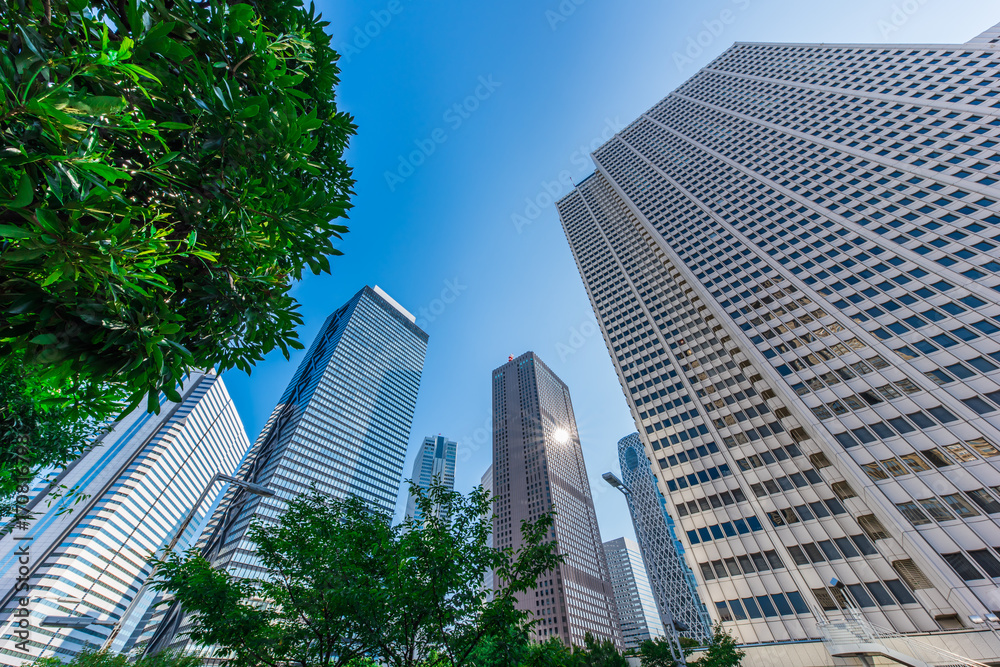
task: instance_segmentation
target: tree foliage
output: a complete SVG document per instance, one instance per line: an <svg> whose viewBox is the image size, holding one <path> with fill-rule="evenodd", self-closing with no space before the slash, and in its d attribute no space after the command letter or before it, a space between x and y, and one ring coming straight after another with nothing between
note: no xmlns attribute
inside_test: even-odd
<svg viewBox="0 0 1000 667"><path fill-rule="evenodd" d="M699 667L739 667L745 652L739 648L735 638L724 629L720 622L714 627L712 640L707 649L699 658L695 664Z"/></svg>
<svg viewBox="0 0 1000 667"><path fill-rule="evenodd" d="M457 667L474 664L486 643L503 652L517 646L530 623L526 613L514 609L515 593L532 587L539 576L561 563L555 543L545 539L552 527L552 514L522 524L525 545L517 551L488 547L491 499L481 488L466 496L436 484L426 491L414 488L424 520L391 527L389 517L374 511L359 498L336 499L314 494L295 499L276 523L255 523L249 534L266 575L258 579L239 579L216 569L193 551L183 556L171 555L159 564L157 588L171 592L187 612L194 612L191 638L199 644L215 647L237 667L296 664L305 667L340 667L365 654L394 667ZM482 583L488 567L507 585L489 601Z"/></svg>
<svg viewBox="0 0 1000 667"><path fill-rule="evenodd" d="M337 110L334 92L340 70L322 19L295 0L252 0L232 4L209 0L0 0L0 215L0 374L30 375L47 388L36 395L37 410L62 410L59 419L104 419L146 398L149 410L157 412L159 392L177 400L176 386L192 369L249 367L271 349L301 348L294 329L302 321L289 288L306 271L329 272L328 256L339 254L332 241L347 229L336 221L346 216L353 180L342 155L355 128L349 115ZM5 396L0 420L17 421Z"/></svg>
<svg viewBox="0 0 1000 667"><path fill-rule="evenodd" d="M69 662L64 662L56 657L40 658L31 663L32 667L200 667L201 663L196 657L167 651L162 652L154 656L144 656L133 662L124 654L117 654L106 651L85 650L75 655Z"/></svg>

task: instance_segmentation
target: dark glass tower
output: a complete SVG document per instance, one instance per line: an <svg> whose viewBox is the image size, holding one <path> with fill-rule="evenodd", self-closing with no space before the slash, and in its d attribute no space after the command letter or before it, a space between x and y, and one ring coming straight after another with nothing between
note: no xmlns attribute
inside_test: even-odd
<svg viewBox="0 0 1000 667"><path fill-rule="evenodd" d="M621 648L622 639L607 565L568 388L533 352L527 352L493 371L493 438L494 540L497 547L518 549L521 545L520 521L533 520L556 505L557 514L553 535L566 561L537 583L537 588L519 596L518 608L532 613L536 619L536 640L558 637L567 643L582 644L587 631L600 640L608 639ZM497 580L495 585L501 588L504 582Z"/></svg>
<svg viewBox="0 0 1000 667"><path fill-rule="evenodd" d="M281 515L288 501L314 488L322 493L340 497L359 496L390 515L395 509L428 337L415 323L415 318L378 287L365 287L328 318L254 445L238 476L242 479L268 487L277 493L272 499L250 494L239 488L230 488L201 540L204 555L218 568L225 568L237 576L257 576L263 572L256 562L253 545L244 536L252 519L274 520ZM181 626L181 615L172 610L158 628L151 650L168 644Z"/></svg>

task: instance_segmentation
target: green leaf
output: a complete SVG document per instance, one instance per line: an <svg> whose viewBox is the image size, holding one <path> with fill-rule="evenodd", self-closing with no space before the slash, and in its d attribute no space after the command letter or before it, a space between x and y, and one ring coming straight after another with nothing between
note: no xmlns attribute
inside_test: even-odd
<svg viewBox="0 0 1000 667"><path fill-rule="evenodd" d="M39 345L49 345L54 344L58 342L58 337L54 334L48 333L50 334L41 334L36 336L30 340L31 343Z"/></svg>
<svg viewBox="0 0 1000 667"><path fill-rule="evenodd" d="M240 112L237 117L239 119L244 119L251 118L257 115L259 111L259 105L249 105Z"/></svg>
<svg viewBox="0 0 1000 667"><path fill-rule="evenodd" d="M100 162L73 161L73 166L88 172L93 173L106 180L113 183L119 180L132 180L131 176L123 171Z"/></svg>
<svg viewBox="0 0 1000 667"><path fill-rule="evenodd" d="M34 186L30 176L27 172L23 172L18 182L16 195L9 205L13 208L22 208L27 206L32 202L34 194Z"/></svg>
<svg viewBox="0 0 1000 667"><path fill-rule="evenodd" d="M27 238L31 236L30 232L20 228L4 224L0 224L0 237L7 238Z"/></svg>
<svg viewBox="0 0 1000 667"><path fill-rule="evenodd" d="M157 123L157 127L163 129L186 130L192 129L192 126L188 124L170 121L166 121Z"/></svg>

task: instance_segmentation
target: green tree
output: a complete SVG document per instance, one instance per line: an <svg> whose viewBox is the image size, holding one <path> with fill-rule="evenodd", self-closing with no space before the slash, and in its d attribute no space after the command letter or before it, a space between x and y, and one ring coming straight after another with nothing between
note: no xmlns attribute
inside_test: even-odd
<svg viewBox="0 0 1000 667"><path fill-rule="evenodd" d="M0 376L23 375L30 393L16 383L0 384L0 433L36 419L49 425L54 444L42 436L28 444L46 461L62 462L77 446L76 421L99 423L145 398L148 409L157 411L159 393L176 400L176 387L192 369L236 367L247 371L271 349L301 348L294 329L302 321L290 287L305 272L329 272L328 256L339 254L332 241L342 233L354 181L342 155L355 128L350 116L336 109L337 59L322 19L298 0L251 0L232 4L191 0L0 0L0 171ZM25 394L34 400L33 413L19 404Z"/></svg>
<svg viewBox="0 0 1000 667"><path fill-rule="evenodd" d="M610 640L599 641L587 632L584 639L584 647L574 647L574 656L579 667L627 667L627 661Z"/></svg>
<svg viewBox="0 0 1000 667"><path fill-rule="evenodd" d="M539 576L560 562L555 543L547 539L554 518L550 515L522 524L525 545L518 551L488 547L491 499L480 487L467 497L436 484L428 490L413 489L425 520L392 527L388 517L373 510L358 498L335 499L313 494L294 499L276 523L255 523L249 534L267 574L259 579L238 579L216 569L194 552L159 561L157 588L171 592L187 612L194 612L191 639L200 644L219 648L238 667L296 664L306 667L340 667L365 654L395 667L456 667L474 664L488 643L498 655L511 655L523 645L524 629L531 626L526 613L514 609L515 593L532 587ZM487 567L509 585L488 602L482 584Z"/></svg>
<svg viewBox="0 0 1000 667"><path fill-rule="evenodd" d="M200 667L201 663L199 659L193 656L164 651L154 656L147 656L131 662L126 655L100 651L85 650L75 655L69 662L64 662L58 658L40 658L31 663L23 663L24 666L39 667Z"/></svg>
<svg viewBox="0 0 1000 667"><path fill-rule="evenodd" d="M298 665L305 667L342 667L369 652L372 646L371 625L383 623L385 582L395 558L397 533L391 528L389 517L372 511L360 498L334 499L315 494L294 499L278 523L253 523L247 535L256 545L256 556L269 575L258 579L241 579L214 568L193 549L184 556L170 554L165 561L159 561L157 588L170 591L187 612L197 612L190 636L195 643L219 648L235 667Z"/></svg>
<svg viewBox="0 0 1000 667"><path fill-rule="evenodd" d="M712 640L707 649L694 664L700 667L738 667L746 653L739 648L735 638L724 629L719 622L714 628Z"/></svg>
<svg viewBox="0 0 1000 667"><path fill-rule="evenodd" d="M646 640L641 643L639 649L640 660L642 667L675 667L680 663L677 649L672 641L664 637L658 637L651 640ZM681 637L681 649L685 660L692 652L690 646L698 643Z"/></svg>

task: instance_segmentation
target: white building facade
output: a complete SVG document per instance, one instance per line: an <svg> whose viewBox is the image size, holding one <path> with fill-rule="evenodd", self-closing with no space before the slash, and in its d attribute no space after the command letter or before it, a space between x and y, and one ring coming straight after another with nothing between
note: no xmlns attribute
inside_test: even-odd
<svg viewBox="0 0 1000 667"><path fill-rule="evenodd" d="M603 543L608 564L610 579L614 593L625 649L636 649L642 642L663 636L664 631L650 585L649 579L638 543L625 537Z"/></svg>
<svg viewBox="0 0 1000 667"><path fill-rule="evenodd" d="M38 489L28 506L36 517L0 539L0 596L0 664L17 666L40 657L55 657L67 661L84 649L101 647L118 622L122 627L110 649L120 652L130 645L154 595L148 589L126 618L121 617L150 575L149 558L168 544L215 473L232 474L249 448L248 438L223 381L216 374L193 374L179 390L183 401L175 403L162 399L159 415L139 409L125 416L84 455L65 469L55 483L78 491L73 498L60 497L60 487ZM217 483L212 487L175 547L180 551L192 545L200 527L224 486ZM40 624L46 616L64 617L89 615L107 624L75 629L45 627Z"/></svg>
<svg viewBox="0 0 1000 667"><path fill-rule="evenodd" d="M454 491L455 475L456 453L457 443L441 435L425 437L415 459L411 479L413 483L424 489L428 489L435 481L450 489ZM420 521L420 510L416 507L414 494L410 493L408 497L405 516Z"/></svg>
<svg viewBox="0 0 1000 667"><path fill-rule="evenodd" d="M592 154L598 170L558 203L560 217L660 489L675 517L711 615L746 644L819 638L822 621L847 606L858 608L867 622L902 633L986 632L975 620L1000 609L1000 238L1000 109L995 85L1000 49L991 38L965 45L858 45L736 44ZM783 567L754 555L775 552ZM805 605L788 604L794 593Z"/></svg>

